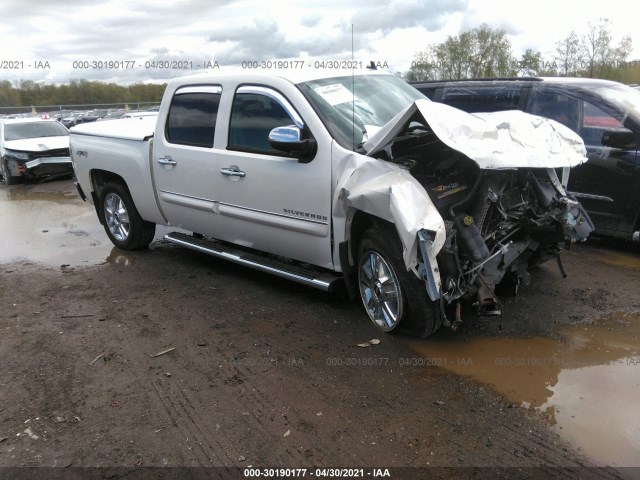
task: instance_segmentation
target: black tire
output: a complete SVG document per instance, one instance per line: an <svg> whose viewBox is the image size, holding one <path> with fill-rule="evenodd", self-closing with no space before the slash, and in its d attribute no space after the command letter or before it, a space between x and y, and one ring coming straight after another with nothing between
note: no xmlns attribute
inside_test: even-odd
<svg viewBox="0 0 640 480"><path fill-rule="evenodd" d="M8 166L6 160L3 160L1 166L2 171L0 173L2 173L4 183L8 186L17 184L21 180L20 177L13 176L8 173L9 171Z"/></svg>
<svg viewBox="0 0 640 480"><path fill-rule="evenodd" d="M369 317L376 327L385 332L400 331L422 338L429 336L441 326L442 320L439 303L429 300L424 282L406 269L402 256L402 250L400 241L393 225L370 228L364 233L358 248L357 278L361 301ZM377 265L382 273L374 274L372 265ZM380 276L389 278L385 281L380 281Z"/></svg>
<svg viewBox="0 0 640 480"><path fill-rule="evenodd" d="M155 224L142 219L138 212L126 186L118 182L109 182L100 190L100 213L105 231L114 245L123 250L133 250L147 247L153 240L155 233Z"/></svg>

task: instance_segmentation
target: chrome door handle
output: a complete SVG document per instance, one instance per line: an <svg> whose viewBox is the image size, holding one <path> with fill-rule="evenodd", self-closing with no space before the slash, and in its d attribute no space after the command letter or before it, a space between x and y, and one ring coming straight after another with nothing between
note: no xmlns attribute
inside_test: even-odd
<svg viewBox="0 0 640 480"><path fill-rule="evenodd" d="M236 167L229 167L225 168L222 168L220 171L221 174L229 176L244 177L246 176L246 172L242 171Z"/></svg>
<svg viewBox="0 0 640 480"><path fill-rule="evenodd" d="M164 157L159 157L157 160L158 163L164 165L168 165L173 166L177 165L177 161L173 160L172 160L171 156L168 156L168 155Z"/></svg>

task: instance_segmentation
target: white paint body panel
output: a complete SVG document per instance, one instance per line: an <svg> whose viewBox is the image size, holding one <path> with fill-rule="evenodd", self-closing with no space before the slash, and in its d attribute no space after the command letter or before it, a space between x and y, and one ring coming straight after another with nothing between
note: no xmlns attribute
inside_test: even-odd
<svg viewBox="0 0 640 480"><path fill-rule="evenodd" d="M223 240L327 268L333 268L331 244L331 154L330 149L331 139L314 112L294 85L284 79L272 78L267 84L264 77L245 76L241 78L223 77L212 83L188 84L197 91L197 86L222 86L222 95L219 106L213 148L195 147L171 144L164 136L164 126L171 97L185 83L173 83L168 86L159 116L151 164L155 178L160 206L169 224L211 236ZM312 162L305 164L291 158L227 150L228 126L234 93L240 85L254 85L272 88L285 96L312 130L318 144L318 151ZM221 169L233 166L246 173L245 177L231 177L220 174ZM177 162L176 166L159 165L157 159L168 155ZM292 212L301 212L319 217L314 220Z"/></svg>

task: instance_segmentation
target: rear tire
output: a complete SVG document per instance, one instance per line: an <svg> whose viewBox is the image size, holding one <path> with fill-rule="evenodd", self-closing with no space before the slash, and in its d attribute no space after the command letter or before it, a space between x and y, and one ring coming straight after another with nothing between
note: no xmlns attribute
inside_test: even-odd
<svg viewBox="0 0 640 480"><path fill-rule="evenodd" d="M439 304L430 300L427 294L424 282L405 268L401 246L397 233L392 225L371 228L363 234L358 250L358 282L361 300L369 317L376 327L385 332L400 330L409 334L423 338L432 334L441 326L442 320Z"/></svg>
<svg viewBox="0 0 640 480"><path fill-rule="evenodd" d="M110 182L103 187L100 193L100 213L105 231L114 245L123 250L133 250L147 247L153 240L155 233L155 224L142 219L138 212L127 188L124 184L117 182Z"/></svg>

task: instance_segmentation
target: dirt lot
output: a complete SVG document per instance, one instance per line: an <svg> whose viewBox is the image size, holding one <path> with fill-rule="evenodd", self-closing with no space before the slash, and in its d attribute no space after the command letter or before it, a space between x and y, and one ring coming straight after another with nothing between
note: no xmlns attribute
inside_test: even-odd
<svg viewBox="0 0 640 480"><path fill-rule="evenodd" d="M458 347L478 341L500 342L519 337L567 343L565 328L601 326L610 330L630 321L610 322L609 312L640 312L640 257L633 249L609 250L600 244L579 245L563 257L570 278L562 280L554 263L533 271L533 283L517 298L506 301L503 320L478 321L468 311L462 333L443 331L421 343L402 336L377 333L359 306L338 295L330 295L156 241L150 250L124 253L107 246L90 207L74 197L69 180L34 186L0 187L0 216L4 225L10 202L21 212L38 197L65 210L86 212L70 221L62 215L48 218L46 226L26 215L19 221L25 228L2 233L2 248L21 252L18 259L5 254L0 265L0 469L0 477L104 474L106 478L131 478L138 473L154 478L171 471L174 478L195 478L195 473L245 479L244 466L307 468L306 478L318 467L364 468L364 476L374 474L372 467L389 468L392 478L494 478L613 478L635 474L629 470L582 468L603 463L560 436L538 408L521 408L524 397L513 397L477 375L483 347L466 351ZM102 260L58 261L60 253L92 248ZM150 470L143 467L243 467L238 470ZM83 470L77 467L119 467L115 472ZM382 342L366 348L356 346L374 337ZM43 256L44 245L56 250L49 262ZM405 467L457 467L440 470L413 470ZM60 467L56 469L12 469L25 466ZM627 335L638 345L637 328ZM456 356L443 356L450 344ZM639 365L633 375L637 385ZM469 373L456 371L464 365Z"/></svg>

